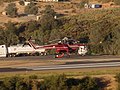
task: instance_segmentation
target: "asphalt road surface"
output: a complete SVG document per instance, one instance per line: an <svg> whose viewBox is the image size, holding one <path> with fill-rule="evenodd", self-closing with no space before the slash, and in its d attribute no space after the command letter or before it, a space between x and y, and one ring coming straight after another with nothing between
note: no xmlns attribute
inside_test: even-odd
<svg viewBox="0 0 120 90"><path fill-rule="evenodd" d="M14 57L10 58L12 57L6 58L0 58L1 62L3 60L44 60L42 61L47 60L74 60L72 61L76 60L76 62L67 62L63 65L57 65L41 66L32 66L26 67L22 66L24 67L8 68L0 68L0 72L7 72L22 71L32 71L36 70L34 71L38 70L36 71L51 70L67 69L74 69L89 68L94 68L109 67L119 67L120 65L120 56L100 55L102 56L98 55L100 56L84 56L72 55L69 57L66 56L62 58L54 58L54 56L52 55L48 55L50 56L30 56L18 57ZM104 60L107 59L107 61ZM98 60L101 59L100 61ZM84 61L87 60L89 61Z"/></svg>
<svg viewBox="0 0 120 90"><path fill-rule="evenodd" d="M43 70L53 70L66 69L75 69L88 68L94 68L107 67L115 67L120 66L120 62L104 62L102 63L94 63L80 64L72 64L62 65L58 65L44 66L30 67L17 67L17 69L21 69L34 70L40 71Z"/></svg>

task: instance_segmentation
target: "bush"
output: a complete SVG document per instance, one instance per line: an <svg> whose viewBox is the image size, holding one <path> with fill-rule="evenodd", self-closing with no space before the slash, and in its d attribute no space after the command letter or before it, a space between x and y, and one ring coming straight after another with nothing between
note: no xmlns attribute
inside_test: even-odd
<svg viewBox="0 0 120 90"><path fill-rule="evenodd" d="M45 11L44 9L43 14L47 14L48 16L48 14L53 16L53 18L56 14L56 13L52 8L50 5L46 5L45 7Z"/></svg>
<svg viewBox="0 0 120 90"><path fill-rule="evenodd" d="M24 78L16 76L11 77L4 79L2 80L4 81L0 81L0 90L100 90L100 89L96 81L95 82L95 78L87 77L82 78L82 79L66 78L67 77L63 74L64 75L58 75L50 76L43 79L45 80L40 81L42 80L38 81L35 79L37 79L36 75L33 75L28 78Z"/></svg>
<svg viewBox="0 0 120 90"><path fill-rule="evenodd" d="M32 14L36 15L38 13L38 9L37 5L36 7L34 3L31 3L29 4L25 7L24 12L27 14Z"/></svg>
<svg viewBox="0 0 120 90"><path fill-rule="evenodd" d="M18 15L17 10L15 3L12 3L8 4L8 5L5 9L5 10L10 17L16 17Z"/></svg>
<svg viewBox="0 0 120 90"><path fill-rule="evenodd" d="M54 75L56 76L52 76L45 78L40 90L67 90L66 80L67 80L65 75Z"/></svg>
<svg viewBox="0 0 120 90"><path fill-rule="evenodd" d="M0 83L0 90L32 90L33 85L33 81L32 80L28 78L27 80L27 78L23 78L18 76L15 76L7 78L1 82Z"/></svg>
<svg viewBox="0 0 120 90"><path fill-rule="evenodd" d="M89 77L85 77L81 79L80 88L83 90L99 90L100 88L97 84L97 83L94 78Z"/></svg>

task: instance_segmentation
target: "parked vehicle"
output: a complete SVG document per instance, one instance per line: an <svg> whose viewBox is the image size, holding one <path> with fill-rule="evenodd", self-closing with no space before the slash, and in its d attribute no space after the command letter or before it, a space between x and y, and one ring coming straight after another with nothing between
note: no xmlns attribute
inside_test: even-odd
<svg viewBox="0 0 120 90"><path fill-rule="evenodd" d="M71 53L76 53L80 55L85 55L87 52L87 45L85 44L80 44L75 42L74 40L65 38L64 39L58 42L58 43L43 45L38 45L34 44L32 40L30 38L27 42L23 44L19 44L7 47L4 45L0 45L0 57L6 57L8 56L13 57L21 55L46 55L48 51L52 50L56 51L54 53L56 58L60 58L64 56L66 54L68 56L70 56Z"/></svg>
<svg viewBox="0 0 120 90"><path fill-rule="evenodd" d="M4 45L0 45L0 57L7 57L7 56L9 57L13 57L21 55L39 55L39 54L43 55L45 53L45 49L43 48L35 49L33 45L29 42L24 43L26 44L19 44L7 47Z"/></svg>
<svg viewBox="0 0 120 90"><path fill-rule="evenodd" d="M44 51L53 50L56 52L54 53L56 58L60 58L64 56L66 54L68 56L70 56L71 53L76 53L77 51L78 54L83 56L84 55L87 53L87 45L86 44L82 44L78 43L71 39L63 38L65 39L61 40L57 43L45 45L40 46L38 45L35 46L33 42L30 40L29 41L34 47L36 49L43 48L46 50Z"/></svg>

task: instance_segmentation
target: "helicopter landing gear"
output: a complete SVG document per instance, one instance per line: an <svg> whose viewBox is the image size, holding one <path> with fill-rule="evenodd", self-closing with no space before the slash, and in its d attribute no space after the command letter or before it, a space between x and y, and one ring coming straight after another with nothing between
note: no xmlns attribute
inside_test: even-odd
<svg viewBox="0 0 120 90"><path fill-rule="evenodd" d="M64 53L57 53L59 54L55 54L55 58L62 58L64 55Z"/></svg>

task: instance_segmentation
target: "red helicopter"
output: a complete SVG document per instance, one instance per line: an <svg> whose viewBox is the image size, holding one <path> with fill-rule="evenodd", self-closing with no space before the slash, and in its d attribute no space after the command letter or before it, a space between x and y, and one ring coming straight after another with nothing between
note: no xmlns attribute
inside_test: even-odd
<svg viewBox="0 0 120 90"><path fill-rule="evenodd" d="M53 50L54 48L55 52L55 58L60 58L64 56L66 54L68 56L70 56L71 53L76 53L76 52L80 55L85 55L87 52L87 45L85 44L80 44L76 42L76 41L72 39L68 39L66 36L65 38L61 40L57 43L45 45L40 46L42 45L36 45L33 43L31 39L29 39L29 43L35 48L33 49L37 49L44 48L46 50L44 51Z"/></svg>

